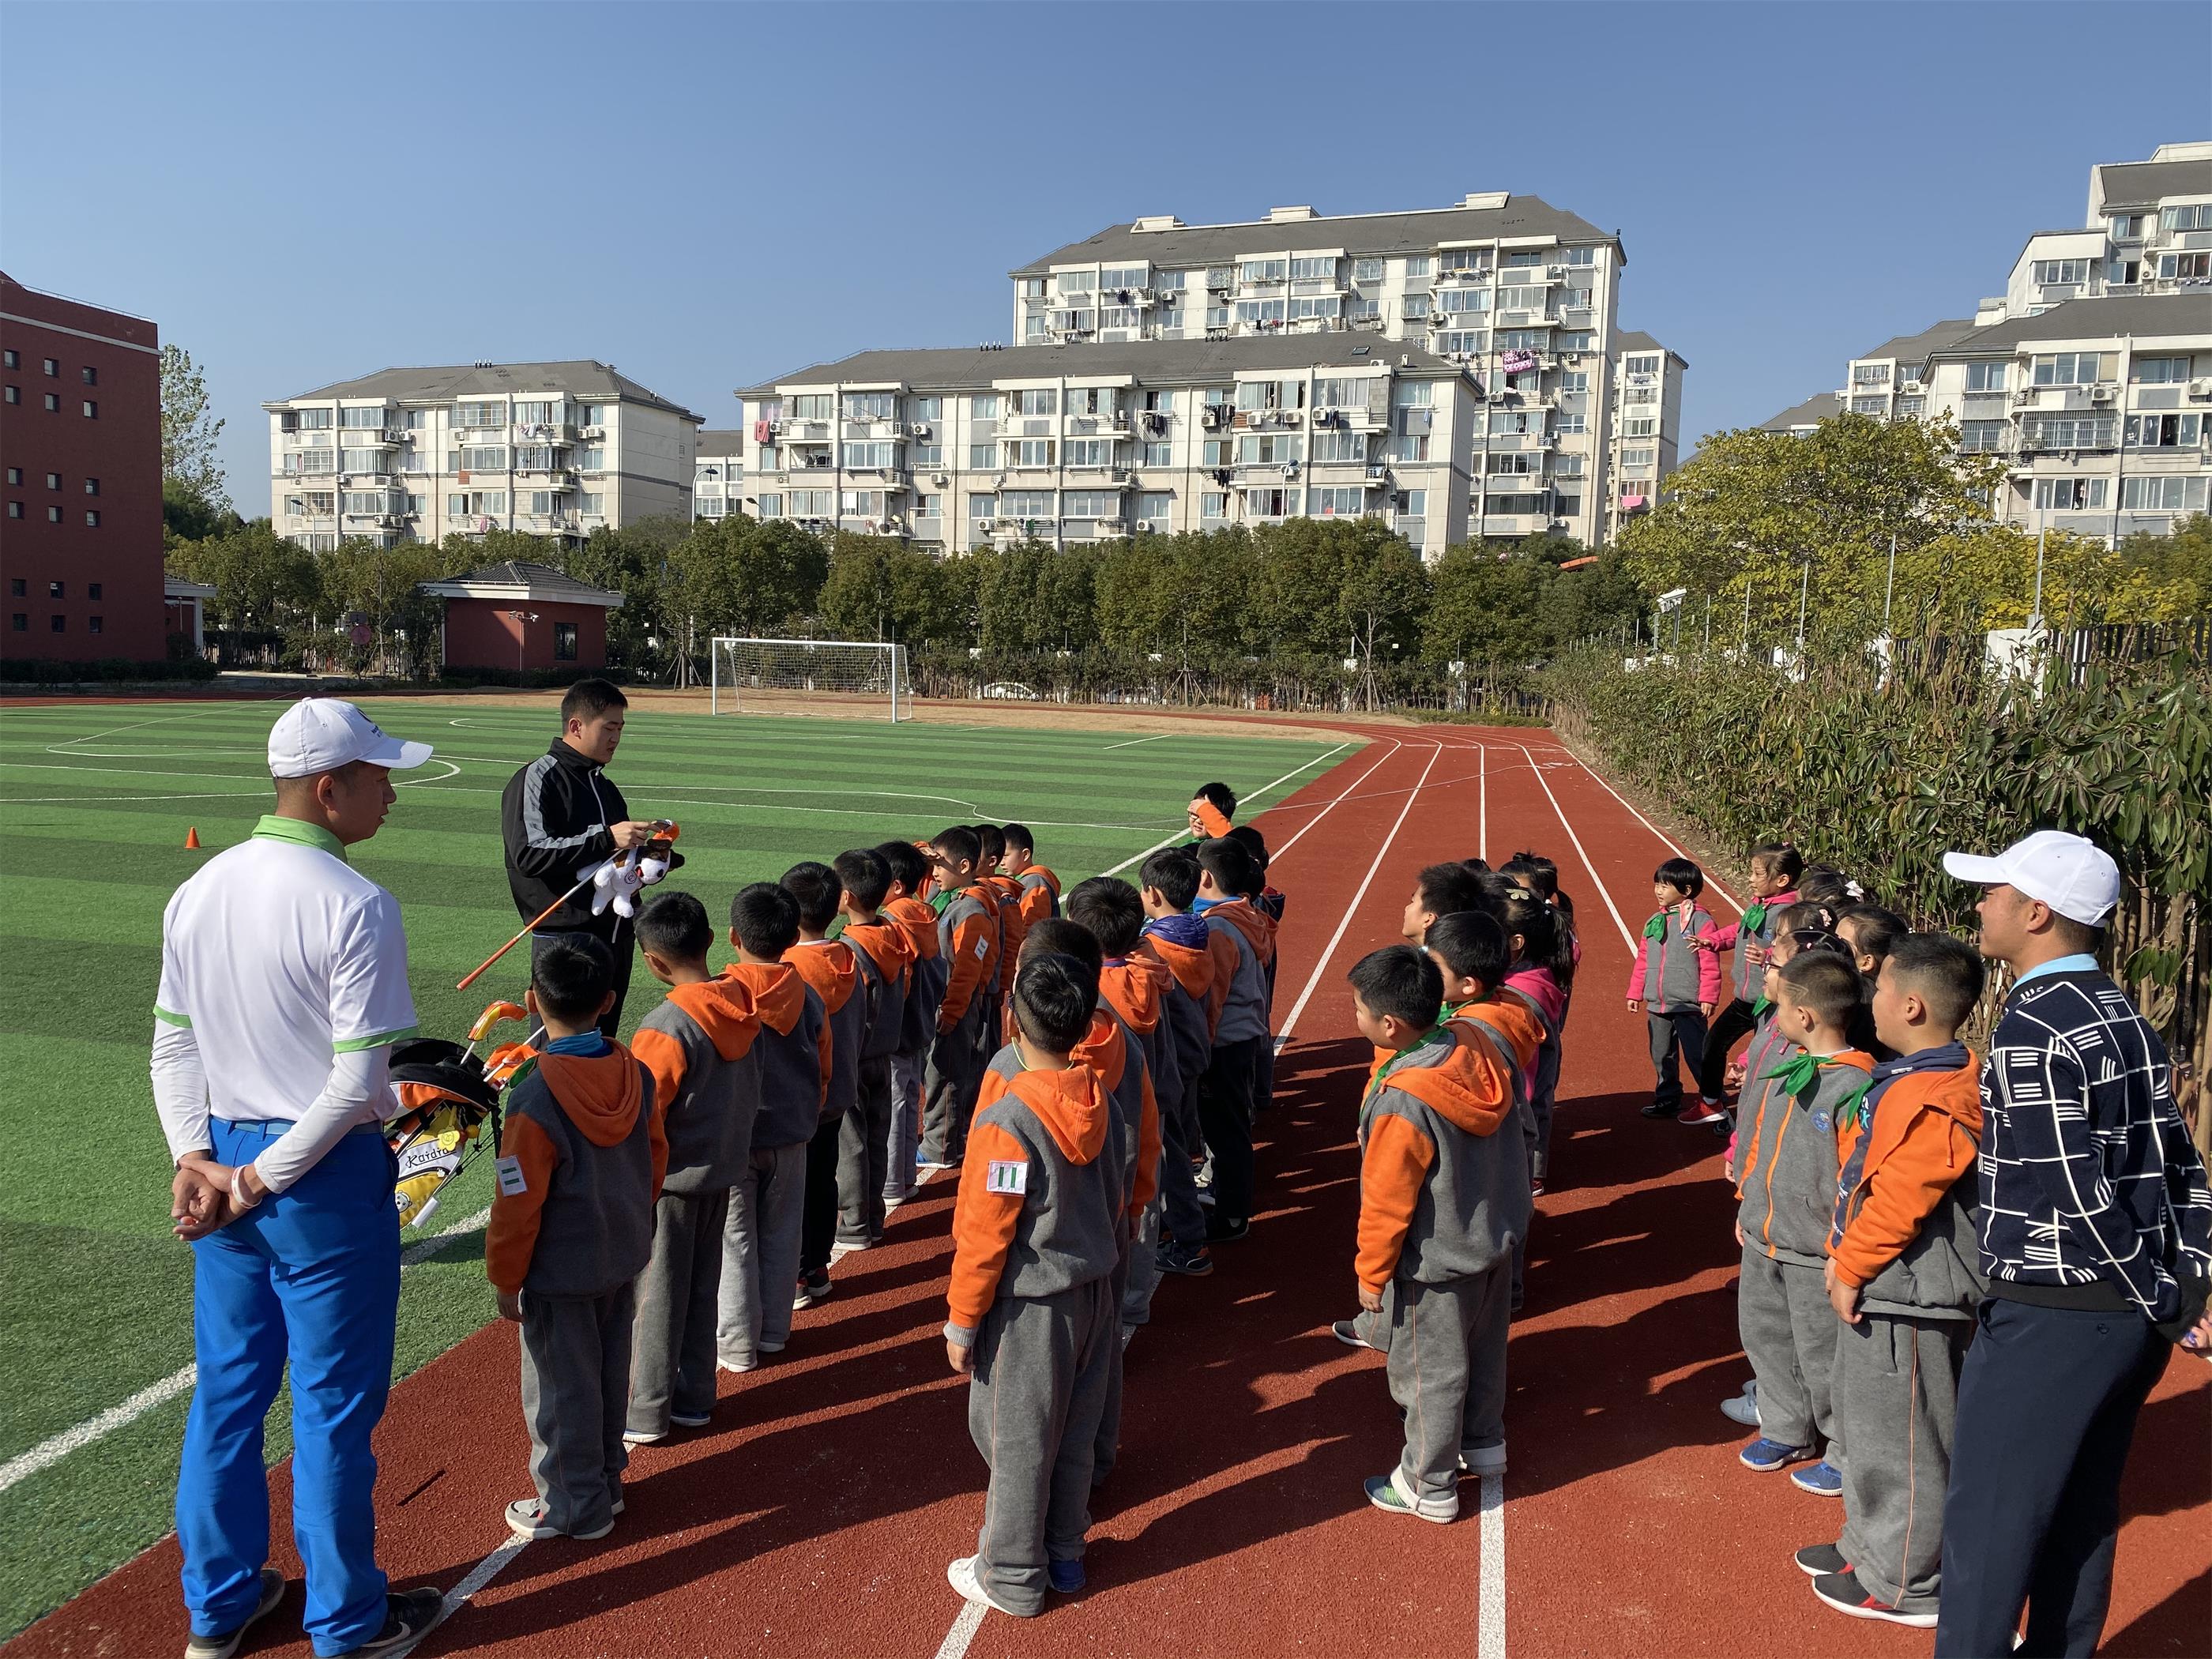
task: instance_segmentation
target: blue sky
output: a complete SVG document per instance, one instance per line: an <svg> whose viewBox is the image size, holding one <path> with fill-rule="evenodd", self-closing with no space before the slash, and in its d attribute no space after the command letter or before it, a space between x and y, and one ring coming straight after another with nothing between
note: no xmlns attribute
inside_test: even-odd
<svg viewBox="0 0 2212 1659"><path fill-rule="evenodd" d="M22 283L149 316L205 365L235 497L247 513L268 511L261 401L394 364L597 357L726 426L735 386L856 349L1006 338L1012 265L1140 213L1219 222L1296 202L1330 213L1440 206L1478 189L1537 195L1625 238L1623 316L1689 359L1685 437L1763 418L1838 381L1845 358L1996 293L2028 232L2080 222L2090 165L2212 135L2202 70L2212 58L2212 9L2198 5L1184 5L33 4L0 5L0 264Z"/></svg>

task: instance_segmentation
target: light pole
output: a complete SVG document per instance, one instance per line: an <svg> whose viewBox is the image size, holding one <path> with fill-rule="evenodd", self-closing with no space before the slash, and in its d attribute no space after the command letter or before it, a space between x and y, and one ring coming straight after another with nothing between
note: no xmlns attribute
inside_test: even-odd
<svg viewBox="0 0 2212 1659"><path fill-rule="evenodd" d="M1809 586L1810 556L1803 566L1801 579L1801 605L1797 628L1796 648L1799 674L1802 678L1803 668L1803 657Z"/></svg>
<svg viewBox="0 0 2212 1659"><path fill-rule="evenodd" d="M2042 627L2041 599L2044 580L2046 527L2039 526L2038 548L2034 584L2033 601L2028 623L2029 629L2039 631Z"/></svg>
<svg viewBox="0 0 2212 1659"><path fill-rule="evenodd" d="M1884 622L1882 632L1885 638L1889 637L1893 594L1895 560L1897 550L1897 534L1893 531L1890 538L1885 592Z"/></svg>
<svg viewBox="0 0 2212 1659"><path fill-rule="evenodd" d="M518 623L518 674L526 672L526 630L529 623L538 620L538 614L515 610L508 613L510 618Z"/></svg>

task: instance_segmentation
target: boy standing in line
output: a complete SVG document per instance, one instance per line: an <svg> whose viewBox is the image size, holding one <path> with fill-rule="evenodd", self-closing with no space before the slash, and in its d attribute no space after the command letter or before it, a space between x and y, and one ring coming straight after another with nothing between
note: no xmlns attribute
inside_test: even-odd
<svg viewBox="0 0 2212 1659"><path fill-rule="evenodd" d="M638 1285L635 1352L624 1439L632 1444L658 1443L674 1427L704 1427L715 1405L715 1325L730 1195L745 1171L760 1099L760 1065L752 1050L761 1026L746 988L736 981L710 975L706 961L714 934L702 904L689 892L670 892L654 899L636 918L637 939L649 972L670 989L667 999L642 1021L631 1048L652 1080L668 1147L666 1171L656 1210L652 1258Z"/></svg>
<svg viewBox="0 0 2212 1659"><path fill-rule="evenodd" d="M950 1563L947 1579L963 1597L1019 1618L1036 1615L1048 1588L1067 1594L1080 1589L1095 1447L1118 1340L1109 1281L1118 1256L1123 1193L1122 1157L1105 1092L1096 1076L1070 1057L1092 1022L1097 988L1079 962L1043 952L1020 966L1013 989L1018 1036L986 1067L951 1223L955 1248L945 1336L950 1368L971 1378L968 1423L990 1473L976 1553Z"/></svg>
<svg viewBox="0 0 2212 1659"><path fill-rule="evenodd" d="M1171 848L1152 854L1140 868L1139 894L1144 916L1137 952L1166 968L1173 981L1165 990L1163 1019L1179 1086L1173 1097L1161 1100L1164 1146L1161 1168L1162 1210L1158 1264L1162 1273L1202 1277L1213 1270L1206 1245L1206 1218L1196 1185L1196 1165L1206 1154L1196 1098L1199 1082L1208 1062L1221 1000L1217 996L1215 965L1204 920L1188 912L1197 891L1198 866L1185 851Z"/></svg>
<svg viewBox="0 0 2212 1659"><path fill-rule="evenodd" d="M1214 781L1199 787L1187 809L1187 820L1194 843L1225 836L1231 829L1238 800L1234 792L1224 782Z"/></svg>
<svg viewBox="0 0 2212 1659"><path fill-rule="evenodd" d="M1713 920L1698 902L1705 883L1700 868L1689 860L1676 857L1664 861L1654 873L1654 897L1662 908L1647 921L1638 942L1626 994L1628 1012L1646 1011L1656 1079L1654 1098L1641 1112L1646 1117L1677 1118L1682 1109L1682 1090L1676 1061L1695 1079L1698 1074L1706 1028L1719 994L1721 978L1717 954L1693 943L1713 930ZM1682 1122L1708 1125L1723 1121L1723 1113L1703 1103Z"/></svg>
<svg viewBox="0 0 2212 1659"><path fill-rule="evenodd" d="M1006 850L1000 862L1001 872L1015 879L1020 890L1018 907L1024 927L1060 915L1060 881L1054 871L1035 861L1035 842L1030 830L1024 824L1011 822L1001 828Z"/></svg>
<svg viewBox="0 0 2212 1659"><path fill-rule="evenodd" d="M1249 854L1234 841L1217 837L1200 845L1197 856L1200 874L1195 908L1206 923L1210 941L1226 941L1236 951L1236 963L1199 1093L1201 1125L1213 1158L1213 1212L1207 1227L1208 1243L1242 1240L1249 1231L1255 1188L1252 1132L1262 1051L1268 1043L1265 974L1273 950L1272 925L1242 896L1256 885Z"/></svg>
<svg viewBox="0 0 2212 1659"><path fill-rule="evenodd" d="M913 952L914 963L900 1037L889 1062L893 1104L884 1195L886 1205L902 1201L913 1190L921 1124L925 1070L935 1035L935 1023L946 981L947 963L939 952L937 915L927 901L931 866L918 848L909 842L892 840L874 848L889 868L890 878L881 915L902 928Z"/></svg>
<svg viewBox="0 0 2212 1659"><path fill-rule="evenodd" d="M943 830L929 846L939 891L937 926L939 955L948 966L926 1070L922 1134L916 1163L923 1171L951 1168L960 1162L981 1079L975 1062L990 1011L988 992L997 980L999 934L995 900L978 878L981 846L974 831L962 825Z"/></svg>
<svg viewBox="0 0 2212 1659"><path fill-rule="evenodd" d="M597 1028L615 998L612 957L601 941L586 936L561 940L534 953L528 1004L547 1036L539 1054L507 1088L498 1186L485 1240L485 1263L501 1318L521 1324L521 1402L532 1446L532 1474L538 1495L507 1505L506 1522L519 1537L598 1539L611 1530L621 1504L636 1279L652 1258L653 1216L668 1154L647 1069Z"/></svg>
<svg viewBox="0 0 2212 1659"><path fill-rule="evenodd" d="M830 866L807 860L787 870L780 882L799 906L799 939L784 957L822 1000L828 1023L829 1085L819 1120L808 1149L799 1264L792 1306L797 1311L826 1300L833 1289L829 1271L838 1219L838 1169L846 1126L858 1109L860 1058L866 1032L867 1002L861 992L857 953L844 941L830 939L827 930L836 921L842 899L842 884Z"/></svg>
<svg viewBox="0 0 2212 1659"><path fill-rule="evenodd" d="M833 866L842 889L843 939L851 945L866 988L868 1018L859 1066L856 1109L847 1120L838 1162L838 1246L857 1249L880 1241L883 1233L892 1111L891 1060L905 1032L907 1001L914 977L914 949L905 927L880 915L891 884L889 866L877 853L860 848L840 854Z"/></svg>

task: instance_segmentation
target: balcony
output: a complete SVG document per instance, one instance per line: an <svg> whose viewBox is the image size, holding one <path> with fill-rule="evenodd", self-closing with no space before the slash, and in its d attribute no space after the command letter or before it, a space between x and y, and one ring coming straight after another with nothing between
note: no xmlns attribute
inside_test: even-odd
<svg viewBox="0 0 2212 1659"><path fill-rule="evenodd" d="M1075 434L1126 434L1129 429L1129 419L1127 412L1116 410L1106 413L1069 416L1067 423L1069 431Z"/></svg>
<svg viewBox="0 0 2212 1659"><path fill-rule="evenodd" d="M515 515L515 527L526 532L538 534L580 534L580 527L578 515L562 513L544 514L523 514Z"/></svg>
<svg viewBox="0 0 2212 1659"><path fill-rule="evenodd" d="M1063 470L1073 474L1081 474L1085 483L1097 483L1117 486L1128 484L1131 476L1129 469L1118 465L1086 465L1068 463Z"/></svg>
<svg viewBox="0 0 2212 1659"><path fill-rule="evenodd" d="M831 440L830 422L825 420L809 420L790 419L772 422L771 431L774 441L782 443L824 442Z"/></svg>
<svg viewBox="0 0 2212 1659"><path fill-rule="evenodd" d="M578 441L578 429L574 425L565 422L517 422L510 428L511 441L516 445L568 444Z"/></svg>

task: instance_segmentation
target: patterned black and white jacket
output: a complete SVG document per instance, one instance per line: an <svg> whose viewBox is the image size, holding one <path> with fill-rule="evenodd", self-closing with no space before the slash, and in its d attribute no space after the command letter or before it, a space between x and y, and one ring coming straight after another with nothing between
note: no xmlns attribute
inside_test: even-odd
<svg viewBox="0 0 2212 1659"><path fill-rule="evenodd" d="M2212 1188L2171 1095L2169 1058L2159 1037L2124 993L2104 974L2094 969L2037 974L2014 988L1996 1028L1980 1079L1984 1126L1978 1162L1981 1261L1993 1296L2045 1305L2109 1310L2134 1308L2175 1341L2202 1314L2212 1272Z"/></svg>

